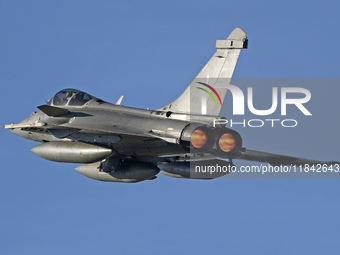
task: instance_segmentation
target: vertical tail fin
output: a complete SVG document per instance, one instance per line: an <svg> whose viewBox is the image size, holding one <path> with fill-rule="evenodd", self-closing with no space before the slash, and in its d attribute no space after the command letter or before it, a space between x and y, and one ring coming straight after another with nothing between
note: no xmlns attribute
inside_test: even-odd
<svg viewBox="0 0 340 255"><path fill-rule="evenodd" d="M227 89L222 86L229 84L233 74L241 49L247 48L248 42L246 35L240 28L235 28L226 40L216 40L216 52L209 61L181 95L172 103L160 109L161 110L168 110L174 112L196 114L219 115L227 90Z"/></svg>

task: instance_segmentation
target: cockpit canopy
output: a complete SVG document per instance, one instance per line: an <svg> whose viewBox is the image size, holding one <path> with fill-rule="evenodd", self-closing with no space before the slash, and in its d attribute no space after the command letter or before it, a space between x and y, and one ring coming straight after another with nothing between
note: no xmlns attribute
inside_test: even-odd
<svg viewBox="0 0 340 255"><path fill-rule="evenodd" d="M93 99L98 99L84 92L74 89L64 89L57 93L52 99L52 105L57 106L81 106Z"/></svg>

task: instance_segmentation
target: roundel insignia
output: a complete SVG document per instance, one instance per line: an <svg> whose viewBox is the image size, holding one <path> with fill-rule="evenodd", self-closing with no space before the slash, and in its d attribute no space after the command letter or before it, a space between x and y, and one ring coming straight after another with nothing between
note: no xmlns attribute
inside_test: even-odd
<svg viewBox="0 0 340 255"><path fill-rule="evenodd" d="M75 121L76 117L75 117L74 117L70 119L68 123L69 126L71 124Z"/></svg>

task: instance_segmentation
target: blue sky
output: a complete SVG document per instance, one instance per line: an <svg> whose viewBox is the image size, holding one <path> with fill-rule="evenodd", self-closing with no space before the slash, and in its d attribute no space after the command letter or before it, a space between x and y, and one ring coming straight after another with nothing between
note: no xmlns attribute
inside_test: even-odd
<svg viewBox="0 0 340 255"><path fill-rule="evenodd" d="M243 28L249 39L249 49L242 51L234 76L241 78L333 78L339 77L339 1L222 1L205 1L17 1L0 1L0 82L2 90L0 97L1 124L18 123L61 89L71 86L113 103L124 94L123 105L145 108L158 108L174 100L186 87L215 51L215 40L226 38L235 27ZM160 175L156 180L135 184L103 183L86 178L73 169L78 165L49 162L38 157L28 150L37 144L1 130L0 223L0 254L91 254L95 253L138 254L269 254L302 254L339 253L339 202L340 190L339 179L249 179L225 178L209 181L175 179ZM282 154L327 160L339 160L339 117L338 86L322 84L318 87L312 86L312 101L309 106L314 115L312 120L304 120L297 130L238 130L245 140L246 147Z"/></svg>

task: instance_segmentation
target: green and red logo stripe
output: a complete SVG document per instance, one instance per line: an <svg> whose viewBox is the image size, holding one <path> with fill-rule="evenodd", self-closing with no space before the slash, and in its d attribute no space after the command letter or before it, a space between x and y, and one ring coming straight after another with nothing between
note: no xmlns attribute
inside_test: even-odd
<svg viewBox="0 0 340 255"><path fill-rule="evenodd" d="M220 97L216 90L211 86L205 83L200 82L196 82L198 83L205 86L211 90L217 97L218 98L221 105L222 107L222 102ZM207 90L203 88L199 87L197 87L197 88L202 90L206 92L213 100L215 104L216 105L217 105L216 101L213 95Z"/></svg>

